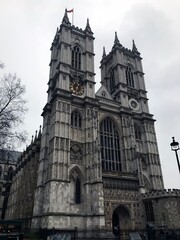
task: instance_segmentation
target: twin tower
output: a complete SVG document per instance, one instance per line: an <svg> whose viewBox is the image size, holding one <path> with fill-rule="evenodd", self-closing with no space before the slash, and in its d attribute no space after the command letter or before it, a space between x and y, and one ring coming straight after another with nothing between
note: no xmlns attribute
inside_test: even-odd
<svg viewBox="0 0 180 240"><path fill-rule="evenodd" d="M149 113L147 94L145 87L144 76L140 54L137 49L134 40L132 50L124 48L118 39L117 32L111 51L107 55L104 48L100 65L101 71L101 86L95 94L94 49L94 37L88 20L84 31L70 24L66 10L62 22L55 35L51 48L50 75L48 85L48 100L43 110L43 126L41 140L41 146L37 176L37 182L34 199L34 206L31 229L72 229L77 228L79 236L109 236L116 233L114 229L118 228L121 233L145 228L145 217L141 194L153 190L163 189L163 181L154 126L153 115Z"/></svg>

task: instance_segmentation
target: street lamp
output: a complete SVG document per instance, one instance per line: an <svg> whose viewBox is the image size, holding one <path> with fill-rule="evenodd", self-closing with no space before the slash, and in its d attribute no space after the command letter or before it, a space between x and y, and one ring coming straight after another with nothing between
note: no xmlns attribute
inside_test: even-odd
<svg viewBox="0 0 180 240"><path fill-rule="evenodd" d="M172 137L173 140L171 144L170 144L172 152L173 151L175 151L177 161L179 170L179 174L180 172L180 166L178 154L177 152L180 148L179 147L179 143L175 141L174 137Z"/></svg>

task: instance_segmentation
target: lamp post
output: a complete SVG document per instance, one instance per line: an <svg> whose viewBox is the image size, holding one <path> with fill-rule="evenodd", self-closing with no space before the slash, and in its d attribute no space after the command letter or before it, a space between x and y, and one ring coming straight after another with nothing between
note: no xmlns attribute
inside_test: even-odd
<svg viewBox="0 0 180 240"><path fill-rule="evenodd" d="M177 152L180 148L179 147L179 143L175 141L174 137L172 137L172 141L173 140L171 144L170 144L172 152L173 151L175 151L175 153L178 165L179 171L180 174L180 166L178 154Z"/></svg>

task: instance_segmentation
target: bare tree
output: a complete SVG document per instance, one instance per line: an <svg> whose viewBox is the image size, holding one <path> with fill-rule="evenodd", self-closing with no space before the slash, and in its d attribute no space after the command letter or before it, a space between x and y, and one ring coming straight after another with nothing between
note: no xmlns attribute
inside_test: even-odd
<svg viewBox="0 0 180 240"><path fill-rule="evenodd" d="M3 149L12 149L16 147L20 143L24 142L26 139L26 132L20 129L23 120L23 116L27 110L26 105L26 101L23 97L23 96L25 92L25 86L21 84L21 80L16 75L8 74L9 75L4 75L0 80L0 148ZM0 63L0 68L4 68L4 64Z"/></svg>

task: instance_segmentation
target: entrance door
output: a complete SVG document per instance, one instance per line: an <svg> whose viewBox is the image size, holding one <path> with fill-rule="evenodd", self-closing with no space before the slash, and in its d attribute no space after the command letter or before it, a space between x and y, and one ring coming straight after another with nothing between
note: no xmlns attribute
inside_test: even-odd
<svg viewBox="0 0 180 240"><path fill-rule="evenodd" d="M112 218L112 224L113 230L112 228L113 234L120 237L116 239L128 239L129 231L130 231L132 227L131 226L131 220L130 215L128 211L125 207L121 206L119 206L114 210Z"/></svg>

